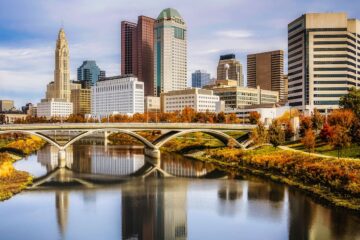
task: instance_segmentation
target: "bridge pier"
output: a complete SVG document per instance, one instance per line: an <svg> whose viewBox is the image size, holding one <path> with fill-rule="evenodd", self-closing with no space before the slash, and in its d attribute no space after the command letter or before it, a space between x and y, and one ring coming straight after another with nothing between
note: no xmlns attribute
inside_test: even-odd
<svg viewBox="0 0 360 240"><path fill-rule="evenodd" d="M59 168L65 168L66 166L66 151L64 150L59 150L58 155L58 164Z"/></svg>
<svg viewBox="0 0 360 240"><path fill-rule="evenodd" d="M156 149L144 148L144 154L147 156L152 157L150 158L160 159L160 157L161 153L159 149Z"/></svg>

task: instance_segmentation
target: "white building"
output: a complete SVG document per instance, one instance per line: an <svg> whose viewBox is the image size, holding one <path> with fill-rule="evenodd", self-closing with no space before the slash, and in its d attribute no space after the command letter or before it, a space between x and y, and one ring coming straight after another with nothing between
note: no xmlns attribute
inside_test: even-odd
<svg viewBox="0 0 360 240"><path fill-rule="evenodd" d="M241 109L235 109L227 111L225 112L230 113L234 113L236 114L238 118L243 119L244 122L247 121L251 112L257 112L261 115L260 120L260 121L268 124L272 122L275 119L282 116L285 112L289 112L291 108L290 106L282 106L275 104L261 104L257 105L253 105L247 106L245 108Z"/></svg>
<svg viewBox="0 0 360 240"><path fill-rule="evenodd" d="M154 28L154 95L159 97L162 92L185 89L187 86L187 35L186 24L176 9L168 8L161 12L156 20Z"/></svg>
<svg viewBox="0 0 360 240"><path fill-rule="evenodd" d="M95 83L97 84L92 87L91 98L91 114L96 117L105 117L114 114L127 114L131 115L135 113L144 113L144 83L139 81L136 77L125 75L123 76L119 76L103 78Z"/></svg>
<svg viewBox="0 0 360 240"><path fill-rule="evenodd" d="M221 105L219 96L213 95L213 90L208 90L196 88L191 88L189 89L172 91L165 93L161 93L161 108L162 112L171 112L180 111L187 107L193 108L196 112L207 112L205 111L214 112L218 112L222 110L217 108Z"/></svg>
<svg viewBox="0 0 360 240"><path fill-rule="evenodd" d="M37 116L40 117L52 118L53 117L66 118L70 115L73 114L73 103L69 102L64 99L44 99L39 103L37 105Z"/></svg>

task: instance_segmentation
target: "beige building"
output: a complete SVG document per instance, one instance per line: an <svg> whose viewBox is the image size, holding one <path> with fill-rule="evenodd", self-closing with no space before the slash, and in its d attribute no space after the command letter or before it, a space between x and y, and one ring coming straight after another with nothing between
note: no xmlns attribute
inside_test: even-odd
<svg viewBox="0 0 360 240"><path fill-rule="evenodd" d="M160 97L149 96L145 96L147 97L144 97L144 109L145 113L152 112L160 112L161 106L160 101Z"/></svg>
<svg viewBox="0 0 360 240"><path fill-rule="evenodd" d="M359 78L360 80L359 67L356 62L360 60L360 22L356 19L348 19L347 13L312 13L305 14L293 21L288 26L288 99L290 105L308 113L315 108L324 113L329 109L339 108L339 100L343 95L347 94L349 88L360 86Z"/></svg>
<svg viewBox="0 0 360 240"><path fill-rule="evenodd" d="M81 89L75 89L71 90L71 101L73 104L73 114L81 114L79 115L91 114L91 89L83 89L79 88Z"/></svg>
<svg viewBox="0 0 360 240"><path fill-rule="evenodd" d="M70 74L69 51L68 44L65 33L63 28L61 28L58 35L55 52L55 63L54 78L54 82L49 83L47 87L46 98L49 99L65 99L66 101L70 101L71 88L70 79Z"/></svg>
<svg viewBox="0 0 360 240"><path fill-rule="evenodd" d="M229 79L237 81L237 85L240 86L244 86L244 79L242 66L240 62L235 58L235 54L227 54L229 55L224 55L220 56L220 59L217 68L217 80L225 79Z"/></svg>
<svg viewBox="0 0 360 240"><path fill-rule="evenodd" d="M5 112L10 111L14 109L14 101L12 100L0 100L0 112Z"/></svg>
<svg viewBox="0 0 360 240"><path fill-rule="evenodd" d="M220 108L221 104L220 100L218 96L214 95L212 90L201 89L197 88L188 88L190 89L172 91L165 93L161 93L161 112L169 112L182 111L185 107L189 107L193 109L197 112L207 112L205 111L214 112L220 112L221 110Z"/></svg>
<svg viewBox="0 0 360 240"><path fill-rule="evenodd" d="M18 120L25 120L28 115L26 114L14 112L15 113L4 113L0 114L0 124L11 124Z"/></svg>
<svg viewBox="0 0 360 240"><path fill-rule="evenodd" d="M277 91L263 90L259 88L261 87L253 88L241 87L237 86L237 82L233 80L217 80L215 84L206 86L204 88L213 90L214 94L220 97L220 100L225 102L225 112L232 111L230 110L243 108L246 106L260 104L273 104L279 102L279 92Z"/></svg>
<svg viewBox="0 0 360 240"><path fill-rule="evenodd" d="M253 88L257 88L259 85L261 89L274 91L278 91L280 100L284 102L286 99L287 92L286 91L286 80L284 77L284 52L281 50L277 50L275 51L265 52L247 55L247 87Z"/></svg>
<svg viewBox="0 0 360 240"><path fill-rule="evenodd" d="M154 95L159 97L162 92L185 89L187 86L187 30L186 25L183 19L180 15L177 10L170 8L163 10L155 21L154 32Z"/></svg>

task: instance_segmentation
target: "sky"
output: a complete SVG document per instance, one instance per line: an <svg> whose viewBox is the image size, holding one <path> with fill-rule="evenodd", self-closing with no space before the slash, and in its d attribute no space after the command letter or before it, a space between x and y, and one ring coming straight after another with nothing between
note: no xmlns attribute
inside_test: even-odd
<svg viewBox="0 0 360 240"><path fill-rule="evenodd" d="M247 54L280 49L287 51L287 24L305 13L312 12L346 12L350 18L360 18L360 0L180 0L31 0L0 0L0 99L14 99L18 108L28 102L37 103L45 96L46 85L53 80L55 45L59 29L63 26L69 43L70 53L71 79L76 80L76 70L84 60L96 60L100 68L106 71L107 76L120 75L120 24L122 20L137 21L137 16L142 15L156 18L163 9L170 7L177 9L187 24L188 34L188 81L191 81L191 72L200 69L208 71L215 78L218 59L221 54L234 53L243 65L244 73L246 79L246 58Z"/></svg>

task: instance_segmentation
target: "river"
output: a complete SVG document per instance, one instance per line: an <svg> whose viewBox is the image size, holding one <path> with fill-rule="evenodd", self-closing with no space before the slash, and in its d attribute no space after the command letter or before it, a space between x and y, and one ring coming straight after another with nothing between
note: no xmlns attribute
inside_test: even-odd
<svg viewBox="0 0 360 240"><path fill-rule="evenodd" d="M90 141L83 141L68 148L66 154L66 163L67 169L57 170L57 150L48 144L37 153L14 164L17 169L28 171L44 182L33 189L25 191L0 204L0 238L5 240L12 239L147 239L272 239L360 239L360 216L347 211L327 207L315 202L301 192L286 186L255 178L240 176L235 177L219 171L212 165L188 159L177 154L163 154L158 162L145 157L141 148L133 147L106 146ZM43 180L49 173L51 178Z"/></svg>

